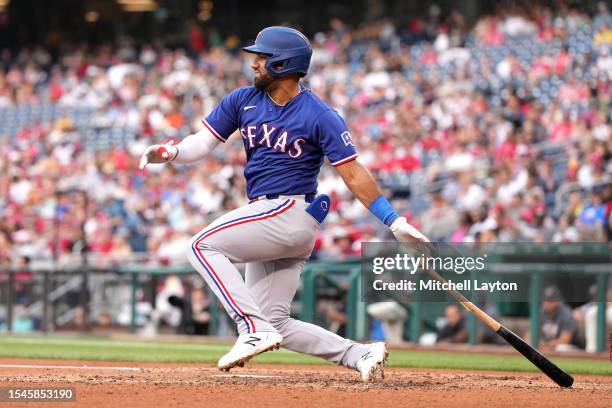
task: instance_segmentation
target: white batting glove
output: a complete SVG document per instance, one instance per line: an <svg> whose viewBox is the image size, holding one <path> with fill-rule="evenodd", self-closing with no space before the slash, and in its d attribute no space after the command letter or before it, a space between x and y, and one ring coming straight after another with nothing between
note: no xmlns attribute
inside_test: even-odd
<svg viewBox="0 0 612 408"><path fill-rule="evenodd" d="M414 245L416 249L427 253L431 253L434 247L430 244L430 240L422 233L415 228L415 227L408 223L405 217L399 217L391 224L390 229L398 241L401 242Z"/></svg>
<svg viewBox="0 0 612 408"><path fill-rule="evenodd" d="M152 145L146 148L141 158L139 168L144 169L148 163L165 163L173 160L177 156L178 152L177 147L173 146L174 141L167 142L169 143L158 145Z"/></svg>

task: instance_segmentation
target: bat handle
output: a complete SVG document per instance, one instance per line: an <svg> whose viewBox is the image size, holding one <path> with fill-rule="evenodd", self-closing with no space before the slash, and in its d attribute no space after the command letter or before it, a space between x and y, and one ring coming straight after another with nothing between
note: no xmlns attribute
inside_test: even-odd
<svg viewBox="0 0 612 408"><path fill-rule="evenodd" d="M498 331L502 325L490 316L477 306L471 302L466 300L465 302L460 302L464 308L478 316L476 317L494 331Z"/></svg>
<svg viewBox="0 0 612 408"><path fill-rule="evenodd" d="M475 314L478 318L480 320L494 331L496 332L501 328L501 324L491 317L481 309L469 300L459 292L453 289L449 289L448 292L467 310ZM430 268L426 269L426 271L428 274L438 281L442 283L448 282L434 270Z"/></svg>

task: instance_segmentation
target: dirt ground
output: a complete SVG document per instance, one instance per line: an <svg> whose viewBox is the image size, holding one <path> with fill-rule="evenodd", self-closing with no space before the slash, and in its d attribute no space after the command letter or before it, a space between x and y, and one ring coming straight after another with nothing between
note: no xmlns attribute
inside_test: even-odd
<svg viewBox="0 0 612 408"><path fill-rule="evenodd" d="M2 387L76 387L76 401L58 404L42 403L0 403L0 406L48 407L52 406L81 407L235 407L371 407L413 406L418 407L499 407L503 406L534 407L612 407L612 377L578 376L572 389L561 389L542 374L387 368L385 379L368 385L362 384L356 372L333 366L272 366L252 365L223 374L211 365L177 364L117 363L20 359L0 359L0 383Z"/></svg>

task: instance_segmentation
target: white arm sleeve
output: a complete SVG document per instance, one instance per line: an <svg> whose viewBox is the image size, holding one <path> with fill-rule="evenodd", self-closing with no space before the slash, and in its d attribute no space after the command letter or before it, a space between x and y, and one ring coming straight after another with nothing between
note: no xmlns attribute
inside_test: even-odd
<svg viewBox="0 0 612 408"><path fill-rule="evenodd" d="M176 163L183 164L194 162L202 159L220 143L220 140L213 135L205 126L200 131L184 138L179 144L175 145L177 149L177 153L172 161Z"/></svg>

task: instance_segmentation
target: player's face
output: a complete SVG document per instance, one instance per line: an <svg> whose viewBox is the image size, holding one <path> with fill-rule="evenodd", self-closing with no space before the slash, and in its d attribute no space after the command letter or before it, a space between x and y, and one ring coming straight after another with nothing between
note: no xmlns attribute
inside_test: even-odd
<svg viewBox="0 0 612 408"><path fill-rule="evenodd" d="M551 314L555 313L558 308L559 308L560 302L558 301L553 300L551 301L544 301L542 302L542 306L545 312Z"/></svg>
<svg viewBox="0 0 612 408"><path fill-rule="evenodd" d="M268 88L274 79L268 72L265 67L268 56L261 54L255 54L251 67L255 73L254 82L254 86L259 90L264 90Z"/></svg>

